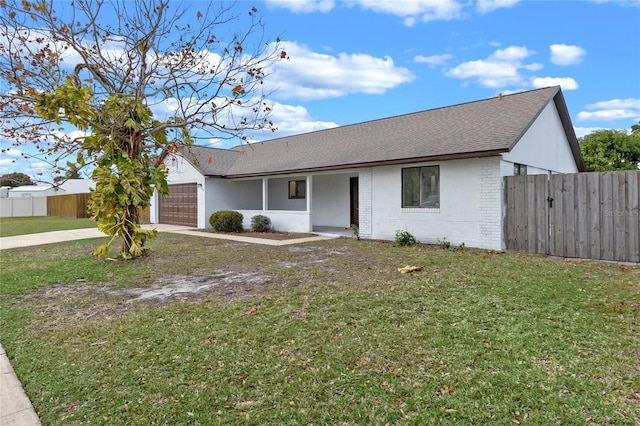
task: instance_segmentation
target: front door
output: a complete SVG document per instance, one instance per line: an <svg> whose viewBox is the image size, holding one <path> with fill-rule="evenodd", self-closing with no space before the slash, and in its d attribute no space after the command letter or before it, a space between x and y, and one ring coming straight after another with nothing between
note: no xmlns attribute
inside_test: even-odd
<svg viewBox="0 0 640 426"><path fill-rule="evenodd" d="M351 177L350 180L350 223L358 227L359 225L359 204L358 181L358 177Z"/></svg>

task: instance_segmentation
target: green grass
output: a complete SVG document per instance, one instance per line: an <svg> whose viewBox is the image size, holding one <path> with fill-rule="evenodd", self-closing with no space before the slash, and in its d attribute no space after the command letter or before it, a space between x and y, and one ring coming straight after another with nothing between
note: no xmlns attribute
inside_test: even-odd
<svg viewBox="0 0 640 426"><path fill-rule="evenodd" d="M0 237L12 236L62 230L65 230L96 227L96 223L87 218L78 219L58 217L12 217L10 218L0 218Z"/></svg>
<svg viewBox="0 0 640 426"><path fill-rule="evenodd" d="M44 424L205 424L412 424L553 424L636 425L640 420L640 273L639 267L551 260L542 257L468 249L453 252L430 246L400 247L373 241L338 240L284 247L268 247L163 233L150 243L153 250L149 257L127 262L96 260L88 254L97 241L84 241L2 252L0 310L2 343ZM136 303L134 292L179 282L218 283L202 294ZM408 264L423 267L421 272L401 275L396 269Z"/></svg>

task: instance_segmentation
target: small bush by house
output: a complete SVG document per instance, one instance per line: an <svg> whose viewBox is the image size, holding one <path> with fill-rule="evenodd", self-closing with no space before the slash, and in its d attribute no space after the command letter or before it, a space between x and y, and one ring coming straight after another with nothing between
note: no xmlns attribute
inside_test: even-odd
<svg viewBox="0 0 640 426"><path fill-rule="evenodd" d="M255 232L272 232L273 230L271 220L269 217L262 215L256 215L251 218L251 229Z"/></svg>
<svg viewBox="0 0 640 426"><path fill-rule="evenodd" d="M395 244L398 246L411 246L417 244L418 242L414 236L410 233L408 231L398 230L395 235Z"/></svg>
<svg viewBox="0 0 640 426"><path fill-rule="evenodd" d="M221 232L239 232L243 231L243 215L237 211L225 210L215 212L210 216L209 221L210 225L212 226L213 230Z"/></svg>

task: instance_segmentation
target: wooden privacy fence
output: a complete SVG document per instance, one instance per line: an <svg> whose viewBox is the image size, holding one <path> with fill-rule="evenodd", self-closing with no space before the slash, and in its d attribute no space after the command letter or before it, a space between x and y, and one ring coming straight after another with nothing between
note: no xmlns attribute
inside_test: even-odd
<svg viewBox="0 0 640 426"><path fill-rule="evenodd" d="M70 194L51 196L47 196L47 216L51 216L77 218L86 218L90 217L87 211L87 205L90 195L89 193L77 193L75 194ZM150 223L150 208L146 208L140 211L139 223Z"/></svg>
<svg viewBox="0 0 640 426"><path fill-rule="evenodd" d="M77 193L75 194L70 194L51 196L47 196L47 215L50 216L77 218L85 218L89 217L87 210L87 204L90 194L88 193Z"/></svg>
<svg viewBox="0 0 640 426"><path fill-rule="evenodd" d="M521 176L505 177L504 192L505 208L504 232L506 248L512 250L566 257L632 262L640 262L640 196L639 191L640 171L624 171L569 174Z"/></svg>

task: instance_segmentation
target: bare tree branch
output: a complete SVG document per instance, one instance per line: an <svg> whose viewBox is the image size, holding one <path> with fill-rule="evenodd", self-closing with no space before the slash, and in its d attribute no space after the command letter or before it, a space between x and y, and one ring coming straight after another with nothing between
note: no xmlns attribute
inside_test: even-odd
<svg viewBox="0 0 640 426"><path fill-rule="evenodd" d="M75 0L69 3L56 1L0 0L0 137L19 145L30 144L57 166L75 155L67 168L77 171L91 166L96 187L90 202L94 218L102 231L125 238L124 256L138 256L147 234L137 227L138 209L148 204L153 186L166 192L166 176L161 162L166 154L200 139L208 138L245 140L247 131L276 128L271 121L264 81L269 76L273 63L287 57L278 40L266 40L264 24L255 8L247 8L247 14L236 14L236 5L222 2L193 3L153 0L134 2L123 0ZM74 131L81 131L84 136L67 136Z"/></svg>

